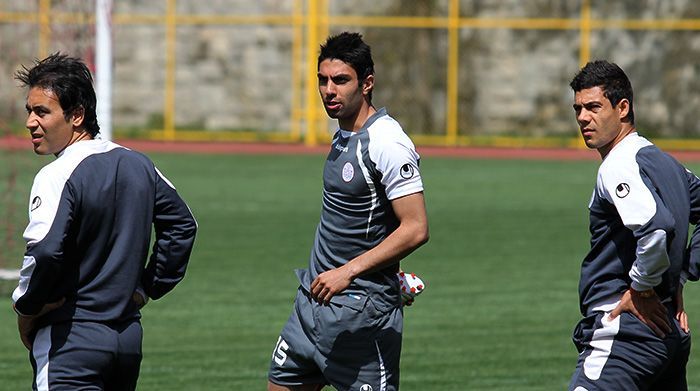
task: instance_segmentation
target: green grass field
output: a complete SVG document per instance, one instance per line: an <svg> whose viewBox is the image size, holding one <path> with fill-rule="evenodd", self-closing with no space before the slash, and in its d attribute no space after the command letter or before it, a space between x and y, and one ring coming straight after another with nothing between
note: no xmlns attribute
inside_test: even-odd
<svg viewBox="0 0 700 391"><path fill-rule="evenodd" d="M401 390L565 390L578 356L569 338L578 317L577 287L580 262L588 247L587 210L597 167L597 162L494 161L424 157L422 164L432 240L402 263L405 270L417 272L428 284L427 290L405 313ZM161 170L173 181L196 215L200 229L186 279L169 295L144 308L144 358L138 390L264 390L267 368L279 331L289 315L297 283L292 269L305 266L320 212L322 156L221 156L150 154ZM7 293L0 300L0 390L29 389L32 371L18 337ZM48 161L18 152L0 158L0 179L5 178L10 158L23 164L15 196L26 200L30 180L38 166ZM691 328L700 326L700 291L694 285L685 289ZM690 388L700 390L700 353L695 348L688 368ZM17 218L26 219L26 207L23 203ZM20 264L21 250L14 256ZM15 239L21 242L21 229Z"/></svg>

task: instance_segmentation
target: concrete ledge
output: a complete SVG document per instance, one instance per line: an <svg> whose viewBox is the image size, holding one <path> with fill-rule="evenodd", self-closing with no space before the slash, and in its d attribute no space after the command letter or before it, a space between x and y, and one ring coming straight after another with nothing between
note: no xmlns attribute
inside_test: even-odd
<svg viewBox="0 0 700 391"><path fill-rule="evenodd" d="M20 269L0 269L0 296L9 298L12 292L17 286L20 274Z"/></svg>

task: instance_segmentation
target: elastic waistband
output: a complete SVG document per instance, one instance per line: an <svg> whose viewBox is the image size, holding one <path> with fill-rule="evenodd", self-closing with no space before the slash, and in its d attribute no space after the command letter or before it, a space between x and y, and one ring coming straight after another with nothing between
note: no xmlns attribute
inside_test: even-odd
<svg viewBox="0 0 700 391"><path fill-rule="evenodd" d="M615 294L608 297L598 300L594 302L589 305L589 311L592 312L598 311L607 312L612 311L619 303L623 294Z"/></svg>

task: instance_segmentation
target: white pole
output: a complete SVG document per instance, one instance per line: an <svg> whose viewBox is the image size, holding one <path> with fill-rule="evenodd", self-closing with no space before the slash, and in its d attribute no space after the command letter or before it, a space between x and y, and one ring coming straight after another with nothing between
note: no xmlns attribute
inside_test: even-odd
<svg viewBox="0 0 700 391"><path fill-rule="evenodd" d="M95 24L96 34L95 62L96 72L97 117L100 128L101 137L106 140L112 140L112 117L111 113L112 103L112 47L111 18L112 0L96 0L96 20Z"/></svg>

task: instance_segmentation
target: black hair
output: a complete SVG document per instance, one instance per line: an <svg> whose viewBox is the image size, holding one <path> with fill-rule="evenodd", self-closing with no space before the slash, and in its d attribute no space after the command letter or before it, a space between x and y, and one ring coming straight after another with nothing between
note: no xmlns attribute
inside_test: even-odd
<svg viewBox="0 0 700 391"><path fill-rule="evenodd" d="M358 33L344 32L330 37L321 45L317 65L317 69L321 62L327 59L337 59L351 66L357 74L360 85L368 76L374 74L374 64L372 58L370 46L365 43L362 39L362 35ZM368 98L371 102L371 90Z"/></svg>
<svg viewBox="0 0 700 391"><path fill-rule="evenodd" d="M629 100L629 111L626 118L634 125L633 92L630 80L625 73L617 64L608 62L603 60L597 60L588 63L578 72L569 85L575 93L585 89L596 87L601 87L606 97L614 108L623 98Z"/></svg>
<svg viewBox="0 0 700 391"><path fill-rule="evenodd" d="M63 110L64 117L68 122L76 110L82 109L84 113L84 119L83 124L87 132L94 136L100 131L96 116L96 95L93 86L93 79L89 70L83 61L77 58L67 56L57 52L42 60L35 60L34 66L30 68L24 66L15 73L15 79L30 89L36 87L52 91L57 97L60 105Z"/></svg>

